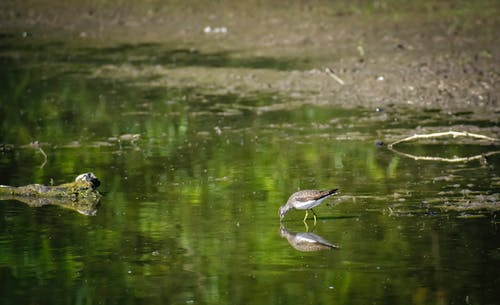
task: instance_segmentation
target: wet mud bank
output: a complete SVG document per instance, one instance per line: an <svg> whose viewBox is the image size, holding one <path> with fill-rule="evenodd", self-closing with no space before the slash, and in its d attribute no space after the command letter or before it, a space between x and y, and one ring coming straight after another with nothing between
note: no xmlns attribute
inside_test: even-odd
<svg viewBox="0 0 500 305"><path fill-rule="evenodd" d="M324 104L348 107L386 107L390 105L450 111L469 110L488 120L498 120L500 92L500 50L497 32L500 24L500 5L494 1L461 2L425 1L413 4L400 1L351 3L347 1L334 4L323 1L302 3L297 1L260 3L256 1L232 2L198 2L152 1L140 4L117 1L102 3L97 1L62 3L56 1L18 2L11 1L0 4L0 42L3 46L0 55L4 57L27 57L37 52L35 47L28 51L7 47L13 44L30 46L55 44L50 51L78 62L79 57L91 54L98 64L89 67L88 76L123 80L139 86L183 88L196 87L199 91L245 95L265 92L274 93L307 104Z"/></svg>

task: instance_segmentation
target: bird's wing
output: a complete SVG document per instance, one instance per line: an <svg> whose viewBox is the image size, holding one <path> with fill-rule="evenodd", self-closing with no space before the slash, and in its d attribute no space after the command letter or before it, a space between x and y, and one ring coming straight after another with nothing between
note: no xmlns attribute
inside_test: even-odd
<svg viewBox="0 0 500 305"><path fill-rule="evenodd" d="M297 201L304 202L314 200L318 200L325 197L335 194L337 191L337 189L331 189L333 190L320 191L308 192L307 191L302 194L301 194L295 198Z"/></svg>

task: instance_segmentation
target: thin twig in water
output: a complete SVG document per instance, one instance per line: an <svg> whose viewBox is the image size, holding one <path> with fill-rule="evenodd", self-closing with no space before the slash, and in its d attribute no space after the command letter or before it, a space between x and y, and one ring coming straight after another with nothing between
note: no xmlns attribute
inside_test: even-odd
<svg viewBox="0 0 500 305"><path fill-rule="evenodd" d="M474 160L485 160L486 157L500 153L500 150L492 151L485 153L468 157L462 157L446 158L442 157L422 156L417 156L407 153L396 150L393 146L399 143L405 142L417 139L429 138L433 138L446 136L461 137L471 137L490 141L495 142L499 141L498 139L478 134L466 132L449 131L445 132L441 132L428 134L415 134L411 136L398 140L392 143L388 144L388 149L400 155L411 158L415 160L428 160L432 161L453 162L468 162Z"/></svg>
<svg viewBox="0 0 500 305"><path fill-rule="evenodd" d="M411 136L398 140L388 145L389 148L399 143L409 141L416 139L429 138L433 138L452 135L450 136L457 137L461 136L466 137L470 137L492 141L498 141L498 139L478 134L466 132L448 131L447 132L443 132L427 134L415 134Z"/></svg>
<svg viewBox="0 0 500 305"><path fill-rule="evenodd" d="M40 168L43 168L47 162L48 157L47 156L47 155L41 147L39 147L40 154L41 153L44 157L44 161L41 165Z"/></svg>
<svg viewBox="0 0 500 305"><path fill-rule="evenodd" d="M486 153L478 155L476 155L468 157L462 157L446 158L442 157L422 156L416 156L411 154L405 153L398 151L393 148L388 148L392 151L398 154L415 160L438 161L454 163L455 162L468 162L474 160L480 160L486 157L500 153L500 151L493 151Z"/></svg>
<svg viewBox="0 0 500 305"><path fill-rule="evenodd" d="M44 158L44 160L40 167L41 168L43 168L47 162L48 157L47 155L41 147L38 141L33 141L35 142L30 143L30 146L35 149L38 149L43 156Z"/></svg>
<svg viewBox="0 0 500 305"><path fill-rule="evenodd" d="M345 82L341 79L335 74L334 73L331 69L327 67L326 69L325 67L325 73L331 77L341 85L345 85Z"/></svg>

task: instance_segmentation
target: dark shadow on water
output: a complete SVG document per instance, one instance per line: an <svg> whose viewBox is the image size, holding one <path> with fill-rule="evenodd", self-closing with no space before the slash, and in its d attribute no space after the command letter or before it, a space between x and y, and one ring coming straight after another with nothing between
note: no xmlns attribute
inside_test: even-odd
<svg viewBox="0 0 500 305"><path fill-rule="evenodd" d="M342 215L338 216L317 216L317 222L321 221L322 220L333 220L350 219L357 218L360 216L358 215ZM303 222L298 220L292 219L286 219L281 222L283 223L288 223ZM313 220L309 219L307 221L312 223L312 221Z"/></svg>
<svg viewBox="0 0 500 305"><path fill-rule="evenodd" d="M99 65L106 64L158 65L171 68L180 67L240 68L286 70L304 69L308 67L309 59L293 57L246 56L240 54L243 50L205 52L195 49L177 47L170 44L150 43L131 44L127 43L109 47L80 47L68 45L63 42L41 42L35 43L13 38L0 39L0 51L21 51L27 55L22 56L23 62L36 62L53 61L62 63L89 64Z"/></svg>
<svg viewBox="0 0 500 305"><path fill-rule="evenodd" d="M360 216L356 215L344 215L340 216L323 216L317 217L317 221L324 220L332 220L349 219L357 218Z"/></svg>
<svg viewBox="0 0 500 305"><path fill-rule="evenodd" d="M119 63L125 61L130 64L135 64L139 65L148 64L160 64L169 67L183 67L196 66L200 67L253 68L257 69L262 68L280 70L287 70L304 68L308 63L307 59L279 57L281 58L261 56L263 57L252 57L238 56L237 51L202 52L196 49L178 48L172 48L168 45L149 43L143 44L123 44L118 46L106 48L86 48L78 50L82 53L82 58L90 59L94 62ZM74 60L79 60L78 55Z"/></svg>

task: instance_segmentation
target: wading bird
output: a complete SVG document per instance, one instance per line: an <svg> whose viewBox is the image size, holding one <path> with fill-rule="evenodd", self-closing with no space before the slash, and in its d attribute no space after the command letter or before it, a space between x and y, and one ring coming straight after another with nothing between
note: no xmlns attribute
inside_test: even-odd
<svg viewBox="0 0 500 305"><path fill-rule="evenodd" d="M280 221L283 219L286 214L293 208L301 210L306 210L306 214L303 221L305 222L308 216L308 211L311 210L314 216L314 224L316 224L316 213L311 209L318 205L324 200L329 197L337 193L337 189L333 189L331 190L304 190L293 193L289 198L286 204L280 207L279 211Z"/></svg>

